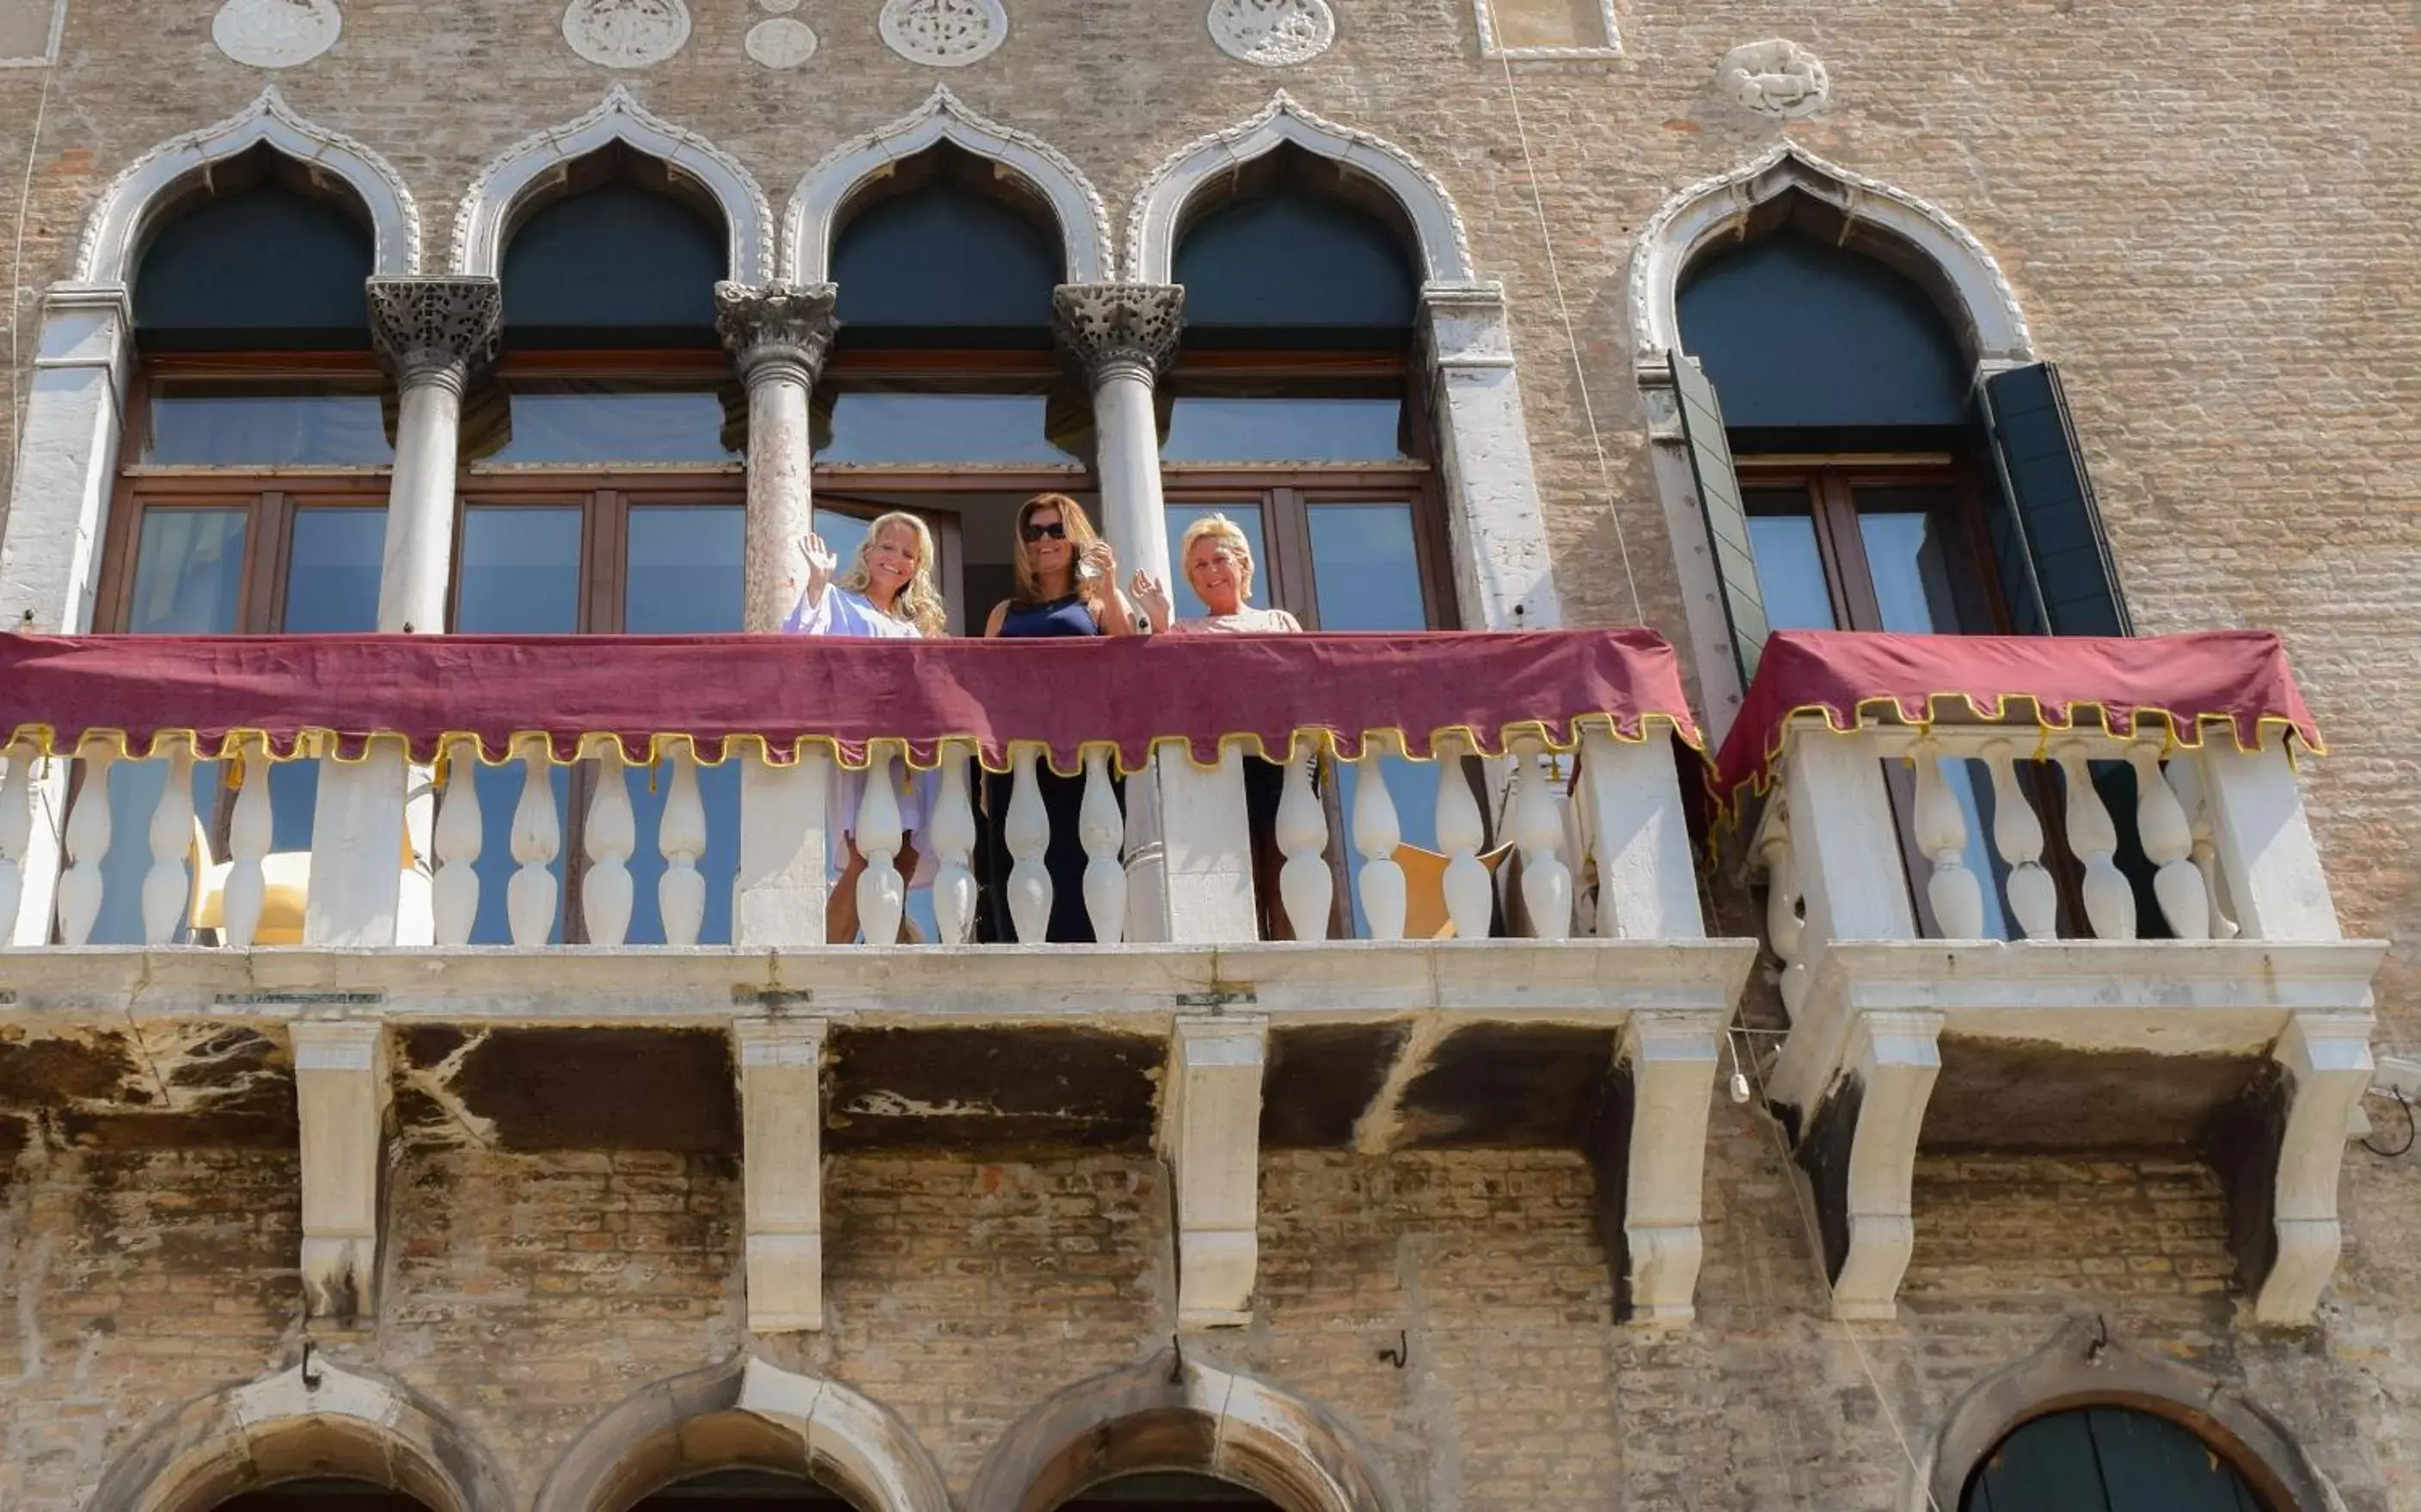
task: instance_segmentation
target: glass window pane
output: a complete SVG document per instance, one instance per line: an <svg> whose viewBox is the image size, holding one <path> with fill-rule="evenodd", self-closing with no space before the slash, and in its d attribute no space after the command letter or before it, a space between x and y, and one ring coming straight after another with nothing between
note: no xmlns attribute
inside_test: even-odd
<svg viewBox="0 0 2421 1512"><path fill-rule="evenodd" d="M1750 515L1748 523L1757 579L1771 630L1831 630L1838 628L1811 515L1804 514Z"/></svg>
<svg viewBox="0 0 2421 1512"><path fill-rule="evenodd" d="M570 633L581 629L580 582L583 510L566 506L515 507L482 506L465 509L456 629L464 633ZM481 887L471 943L510 943L506 893L517 865L510 846L512 818L523 787L523 770L518 761L497 768L479 766L474 774L481 808L483 841L475 868ZM556 766L550 775L558 826L570 810L569 772ZM549 941L559 940L563 857L558 830L558 854L548 869L557 878L558 914Z"/></svg>
<svg viewBox="0 0 2421 1512"><path fill-rule="evenodd" d="M305 507L293 514L282 630L287 633L349 633L375 631L384 544L386 511L383 507Z"/></svg>
<svg viewBox="0 0 2421 1512"><path fill-rule="evenodd" d="M633 635L737 632L742 629L742 563L744 508L735 506L633 506L629 511L624 629Z"/></svg>
<svg viewBox="0 0 2421 1512"><path fill-rule="evenodd" d="M1179 395L1174 401L1168 434L1162 449L1164 461L1301 461L1401 460L1401 401L1395 397L1256 397Z"/></svg>
<svg viewBox="0 0 2421 1512"><path fill-rule="evenodd" d="M1956 633L1968 629L1955 588L1943 529L1936 512L1861 512L1858 518L1885 631L1922 633Z"/></svg>
<svg viewBox="0 0 2421 1512"><path fill-rule="evenodd" d="M1048 396L1043 393L937 393L851 389L833 395L829 437L820 438L815 459L820 462L1069 463L1082 460L1054 438Z"/></svg>
<svg viewBox="0 0 2421 1512"><path fill-rule="evenodd" d="M135 577L125 627L130 633L195 634L231 633L239 629L250 512L242 508L150 508L143 511Z"/></svg>
<svg viewBox="0 0 2421 1512"><path fill-rule="evenodd" d="M1242 530L1249 544L1255 567L1253 602L1262 608L1273 606L1270 555L1265 544L1261 507L1254 504L1200 505L1171 503L1166 507L1168 550L1171 563L1171 597L1177 619L1203 617L1210 612L1189 585L1180 548L1186 530L1196 521L1213 514L1223 514Z"/></svg>
<svg viewBox="0 0 2421 1512"><path fill-rule="evenodd" d="M1422 631L1430 627L1422 589L1412 507L1408 503L1318 504L1308 509L1318 613L1322 631Z"/></svg>
<svg viewBox="0 0 2421 1512"><path fill-rule="evenodd" d="M375 380L354 382L291 381L236 382L163 380L152 385L141 461L150 464L273 466L386 465L393 458L380 383Z"/></svg>
<svg viewBox="0 0 2421 1512"><path fill-rule="evenodd" d="M574 506L476 506L465 509L455 630L462 633L571 633L581 630L580 592L583 509Z"/></svg>
<svg viewBox="0 0 2421 1512"><path fill-rule="evenodd" d="M518 379L505 386L506 414L497 416L492 397L477 396L464 405L463 454L474 461L523 464L607 462L721 464L745 457L745 396L737 382Z"/></svg>

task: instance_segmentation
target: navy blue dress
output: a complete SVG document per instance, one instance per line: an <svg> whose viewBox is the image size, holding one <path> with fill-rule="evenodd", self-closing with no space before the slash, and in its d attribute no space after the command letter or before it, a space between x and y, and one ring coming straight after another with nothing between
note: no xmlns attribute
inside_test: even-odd
<svg viewBox="0 0 2421 1512"><path fill-rule="evenodd" d="M1038 760L1036 772L1039 792L1048 815L1051 834L1044 860L1053 886L1053 904L1046 935L1050 943L1094 943L1095 937L1084 899L1084 877L1087 862L1079 832L1084 777L1061 776ZM1018 939L1007 906L1006 883L1013 859L1005 842L1005 822L1013 789L1013 776L987 773L984 784L985 804L984 836L989 862L984 888L990 939L1012 943ZM999 638L1093 637L1102 633L1082 598L1073 595L1039 605L1009 604L999 630Z"/></svg>

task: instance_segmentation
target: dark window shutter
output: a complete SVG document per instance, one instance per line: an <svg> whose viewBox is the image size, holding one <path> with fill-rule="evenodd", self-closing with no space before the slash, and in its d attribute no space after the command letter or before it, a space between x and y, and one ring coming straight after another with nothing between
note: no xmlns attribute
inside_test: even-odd
<svg viewBox="0 0 2421 1512"><path fill-rule="evenodd" d="M1716 391L1695 359L1677 350L1670 354L1670 366L1684 438L1720 583L1725 612L1743 692L1753 678L1769 630L1742 503Z"/></svg>
<svg viewBox="0 0 2421 1512"><path fill-rule="evenodd" d="M1991 507L1989 529L2015 627L2022 632L2067 635L2130 635L2133 633L2067 400L2054 366L2039 364L1994 374L1983 383L1984 419L2003 497Z"/></svg>

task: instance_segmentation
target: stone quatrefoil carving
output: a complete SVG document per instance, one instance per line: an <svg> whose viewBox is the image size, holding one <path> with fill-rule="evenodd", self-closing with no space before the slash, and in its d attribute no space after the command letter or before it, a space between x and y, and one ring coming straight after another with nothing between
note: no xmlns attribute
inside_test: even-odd
<svg viewBox="0 0 2421 1512"><path fill-rule="evenodd" d="M562 27L567 43L585 60L608 68L640 68L661 63L676 55L689 39L693 20L683 0L570 0L564 13Z"/></svg>
<svg viewBox="0 0 2421 1512"><path fill-rule="evenodd" d="M297 66L320 56L336 42L341 27L341 15L333 0L226 0L214 16L211 30L213 42L230 60L252 67L276 69Z"/></svg>
<svg viewBox="0 0 2421 1512"><path fill-rule="evenodd" d="M1786 119L1810 116L1825 104L1829 96L1829 79L1825 67L1814 53L1795 41L1777 39L1738 46L1726 55L1718 69L1718 85L1737 104L1756 113Z"/></svg>
<svg viewBox="0 0 2421 1512"><path fill-rule="evenodd" d="M1334 43L1337 33L1335 13L1326 0L1213 0L1206 21L1210 33L1222 51L1242 61L1264 67L1287 67L1307 62L1326 52Z"/></svg>
<svg viewBox="0 0 2421 1512"><path fill-rule="evenodd" d="M1001 0L887 0L880 14L879 30L887 45L910 61L935 67L964 67L987 57L1006 40L1009 20Z"/></svg>

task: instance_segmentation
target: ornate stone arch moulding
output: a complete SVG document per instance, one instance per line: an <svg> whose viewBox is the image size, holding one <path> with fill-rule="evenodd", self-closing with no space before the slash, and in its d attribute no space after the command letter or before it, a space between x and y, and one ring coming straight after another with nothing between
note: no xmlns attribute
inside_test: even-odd
<svg viewBox="0 0 2421 1512"><path fill-rule="evenodd" d="M789 1372L744 1353L702 1370L653 1382L616 1404L581 1434L550 1473L535 1502L537 1512L587 1512L629 1506L660 1488L690 1475L741 1465L810 1475L867 1512L950 1512L950 1503L937 1468L904 1423L882 1406L833 1380Z"/></svg>
<svg viewBox="0 0 2421 1512"><path fill-rule="evenodd" d="M1958 323L1978 364L2003 366L2034 361L2032 339L2016 295L1996 260L1976 237L1945 210L1913 195L1825 161L1787 141L1736 168L1692 185L1668 199L1639 233L1631 268L1629 296L1634 342L1643 360L1680 348L1677 305L1678 282L1691 263L1711 247L1744 234L1752 212L1788 193L1802 193L1839 211L1851 232L1871 229L1901 245L1935 271L1936 290L1957 304L1944 313Z"/></svg>
<svg viewBox="0 0 2421 1512"><path fill-rule="evenodd" d="M839 145L799 180L785 213L781 237L783 278L810 284L829 281L832 248L841 211L863 184L943 141L993 163L1023 180L1052 207L1063 236L1066 283L1103 282L1112 276L1114 260L1107 208L1098 190L1068 157L1036 135L994 122L969 108L945 86L938 86L914 111L875 131Z"/></svg>
<svg viewBox="0 0 2421 1512"><path fill-rule="evenodd" d="M773 257L773 219L769 202L759 184L738 161L696 132L674 125L644 108L622 83L612 86L599 104L570 122L534 133L509 148L480 172L459 206L452 233L451 272L468 276L497 276L505 244L518 210L534 194L555 182L570 163L617 143L656 159L708 195L720 208L726 223L731 279L758 284L772 277Z"/></svg>
<svg viewBox="0 0 2421 1512"><path fill-rule="evenodd" d="M177 186L220 164L264 145L349 189L364 206L373 226L373 271L380 275L407 275L420 271L421 231L417 207L401 175L383 157L354 138L309 121L294 113L272 86L233 117L162 143L127 164L104 189L84 230L76 261L76 283L126 285L158 207Z"/></svg>
<svg viewBox="0 0 2421 1512"><path fill-rule="evenodd" d="M1974 1384L1953 1403L1904 1473L1896 1506L1904 1512L1957 1507L1969 1479L2006 1437L2029 1421L2066 1410L2092 1406L2127 1407L2169 1418L2189 1428L2226 1456L2255 1483L2266 1504L2304 1512L2345 1512L2345 1504L2282 1423L2229 1383L2114 1341L2101 1319L2075 1318L2065 1324L2042 1349Z"/></svg>
<svg viewBox="0 0 2421 1512"><path fill-rule="evenodd" d="M1086 1488L1126 1474L1148 1471L1190 1471L1244 1486L1293 1512L1395 1512L1402 1504L1387 1486L1373 1454L1350 1427L1331 1413L1263 1381L1229 1372L1169 1348L1133 1365L1077 1383L1030 1410L986 1456L963 1504L998 1512L1047 1512Z"/></svg>
<svg viewBox="0 0 2421 1512"><path fill-rule="evenodd" d="M1282 89L1254 117L1184 145L1149 174L1132 202L1127 229L1126 273L1131 282L1170 282L1176 242L1188 207L1205 189L1224 177L1288 143L1331 161L1378 185L1399 205L1413 225L1427 283L1459 285L1475 282L1464 221L1441 181L1407 151L1371 133L1337 124L1306 110Z"/></svg>
<svg viewBox="0 0 2421 1512"><path fill-rule="evenodd" d="M204 1396L170 1411L143 1428L111 1464L88 1506L90 1512L196 1512L246 1490L308 1475L332 1474L367 1480L410 1495L436 1512L482 1512L511 1504L502 1478L486 1450L437 1406L411 1391L308 1358L281 1374Z"/></svg>

